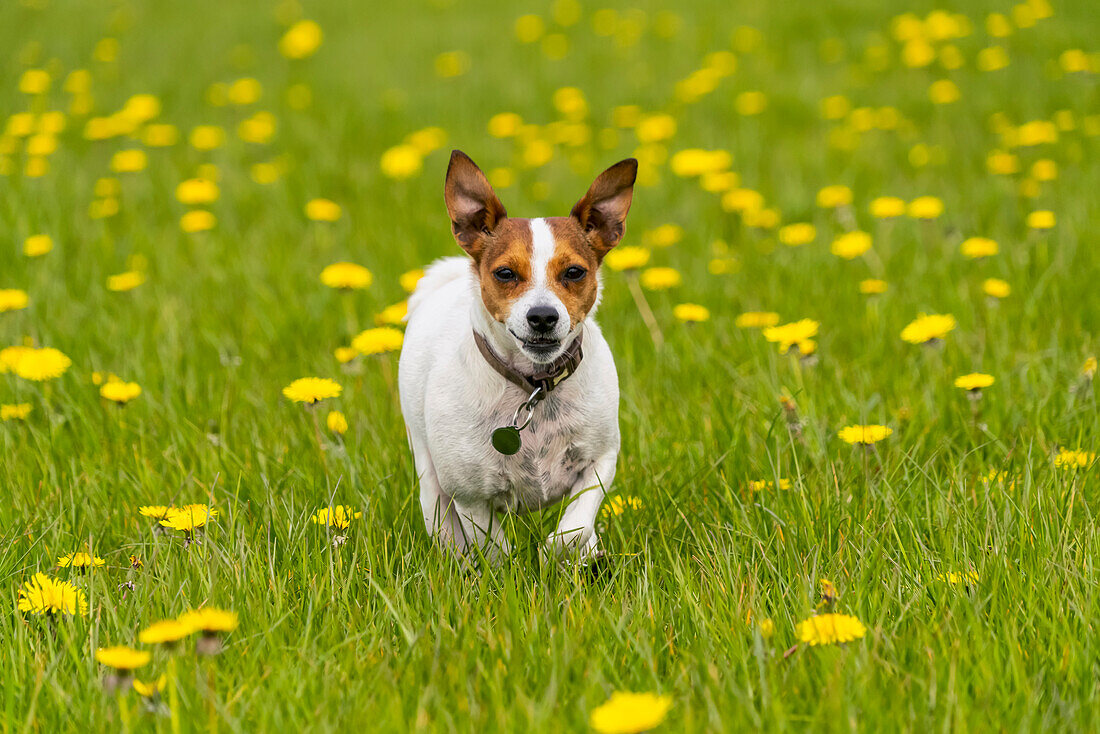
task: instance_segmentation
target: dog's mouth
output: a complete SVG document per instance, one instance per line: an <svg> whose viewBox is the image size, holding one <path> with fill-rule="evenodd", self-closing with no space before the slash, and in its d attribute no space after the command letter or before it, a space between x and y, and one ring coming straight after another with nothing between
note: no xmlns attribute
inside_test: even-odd
<svg viewBox="0 0 1100 734"><path fill-rule="evenodd" d="M511 330L508 331L518 340L524 350L533 355L540 357L550 356L559 350L561 345L561 340L550 337L539 337L527 339L521 337Z"/></svg>

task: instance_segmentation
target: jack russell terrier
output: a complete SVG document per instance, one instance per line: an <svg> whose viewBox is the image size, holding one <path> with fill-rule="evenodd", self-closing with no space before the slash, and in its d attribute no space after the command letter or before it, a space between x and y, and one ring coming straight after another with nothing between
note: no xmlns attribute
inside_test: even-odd
<svg viewBox="0 0 1100 734"><path fill-rule="evenodd" d="M598 269L604 256L622 239L637 171L637 160L625 159L601 173L568 217L510 219L481 169L466 155L456 149L449 160L444 192L454 238L469 257L446 257L431 264L409 300L406 333L399 366L400 400L420 484L421 509L430 536L461 558L480 552L494 562L511 552L498 514L541 509L565 499L567 503L545 549L555 558L588 562L599 553L595 519L615 474L620 441L618 421L618 381L612 353L593 317L601 294Z"/></svg>

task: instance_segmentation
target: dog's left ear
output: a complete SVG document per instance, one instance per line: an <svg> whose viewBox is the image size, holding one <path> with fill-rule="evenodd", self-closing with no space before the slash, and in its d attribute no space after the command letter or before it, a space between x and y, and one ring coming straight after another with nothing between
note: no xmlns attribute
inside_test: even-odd
<svg viewBox="0 0 1100 734"><path fill-rule="evenodd" d="M638 161L632 157L613 165L598 176L588 191L573 208L571 214L582 226L591 245L600 259L620 241L624 232L624 223L632 201L633 187L637 175Z"/></svg>
<svg viewBox="0 0 1100 734"><path fill-rule="evenodd" d="M491 236L496 227L507 215L505 208L499 200L481 169L463 151L453 150L449 164L445 184L445 201L451 221L452 231L458 244L477 261L479 257L486 237Z"/></svg>

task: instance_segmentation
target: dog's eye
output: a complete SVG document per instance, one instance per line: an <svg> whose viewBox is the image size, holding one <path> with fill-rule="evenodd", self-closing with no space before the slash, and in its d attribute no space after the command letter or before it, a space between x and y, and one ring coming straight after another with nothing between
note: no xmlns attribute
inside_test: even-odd
<svg viewBox="0 0 1100 734"><path fill-rule="evenodd" d="M517 273L509 268L503 267L495 270L493 274L498 281L505 282L512 282L518 279Z"/></svg>
<svg viewBox="0 0 1100 734"><path fill-rule="evenodd" d="M565 281L576 282L582 280L586 276L587 272L584 268L577 266L571 266L564 271L562 277Z"/></svg>

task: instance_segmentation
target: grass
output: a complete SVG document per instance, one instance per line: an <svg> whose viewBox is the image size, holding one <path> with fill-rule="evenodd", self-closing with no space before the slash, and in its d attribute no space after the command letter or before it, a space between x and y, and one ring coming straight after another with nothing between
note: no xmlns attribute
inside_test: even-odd
<svg viewBox="0 0 1100 734"><path fill-rule="evenodd" d="M68 108L61 82L73 68L92 70L95 115L109 114L138 92L158 95L163 122L223 125L230 135L221 149L150 148L147 170L120 175L119 214L95 221L86 212L114 151L141 143L83 139L84 116L70 116L45 176L28 178L20 139L0 181L0 288L26 289L31 308L0 314L0 346L29 340L63 350L74 366L43 385L0 374L0 403L31 402L29 419L0 423L0 607L0 717L4 731L87 729L193 730L578 731L614 690L658 691L674 699L664 730L1095 730L1099 714L1097 469L1056 469L1057 448L1097 451L1100 413L1081 364L1097 351L1097 166L1096 73L1063 74L1058 57L1068 48L1092 49L1098 25L1086 0L1055 2L1055 15L998 40L987 35L986 17L1009 3L956 3L973 28L954 43L967 62L960 70L902 65L890 19L930 3L676 3L677 28L657 3L621 6L613 36L595 34L589 7L575 25L558 27L546 2L534 8L570 45L560 60L514 38L515 6L503 2L310 5L326 36L314 57L288 62L275 50L283 28L266 4L23 2L0 7L0 114ZM539 566L537 549L557 510L513 520L516 554L507 564L472 575L446 559L426 540L394 385L396 354L375 356L341 369L331 353L403 294L397 277L455 249L440 196L448 149L459 146L486 168L512 167L516 182L499 193L513 215L564 214L599 170L638 148L631 129L599 144L616 105L670 112L679 124L665 152L694 147L729 149L744 186L760 191L786 222L814 222L817 241L794 249L776 243L775 231L747 227L698 184L651 162L656 179L637 190L625 243L640 244L657 225L680 224L683 239L652 257L684 274L681 287L647 295L667 341L656 351L621 273L607 273L599 316L621 373L623 446L614 491L641 504L602 521L607 573ZM206 604L238 611L241 622L218 657L177 656L175 715L104 694L96 648L131 643L148 623ZM518 166L512 141L486 135L489 116L510 110L541 126L558 118L552 93L569 84L585 92L592 139L531 170ZM90 615L49 621L15 612L18 586L38 570L74 580L88 595ZM1075 124L1052 144L1017 148L1021 173L991 175L985 157L1005 144L989 125L996 112L1012 127L1064 111ZM281 388L306 374L337 378L345 392L319 409L342 409L352 426L344 438L323 434L323 464L308 411L283 399ZM750 309L821 321L816 363L785 354L733 319ZM828 606L819 579L836 584L835 609L861 619L867 637L844 646L796 647L795 624ZM222 175L212 232L183 234L175 186L208 162ZM210 502L221 514L190 548L137 514L139 504ZM854 224L874 235L874 251L849 262L828 253L846 220L813 204L817 190L832 183L852 187ZM379 173L380 155L415 129L444 127L448 145L425 156L422 175L394 182ZM737 47L738 70L695 103L675 102L675 86L712 52ZM896 107L903 125L851 135L851 120L822 120L819 101L841 93L856 107ZM871 220L866 207L874 196L939 196L946 212L934 222ZM959 324L939 349L905 344L898 334L920 312L954 314ZM376 283L366 291L340 295L318 283L322 267L345 258L370 267ZM264 98L244 109L204 102L209 85L249 76L263 83ZM125 409L104 404L90 378L93 370L137 381L145 392ZM279 131L268 146L237 141L236 123L259 108L275 113ZM331 502L361 509L341 546L309 516ZM895 432L871 451L842 444L836 431L852 423L886 423ZM109 567L86 576L53 568L59 555L91 548ZM125 270L141 257L149 282L126 294L106 291L106 276ZM53 89L43 98L18 93L18 79L27 67L52 69ZM1056 160L1059 176L1023 197L1019 187L1036 159ZM958 243L975 234L998 240L1000 254L977 262L961 257ZM307 222L302 206L319 196L344 207L337 223ZM972 370L995 375L978 403L951 383ZM439 79L435 57L457 49L469 54L466 74ZM974 66L980 49L997 44L1009 51L1009 67L984 73ZM671 308L682 301L709 307L709 322L678 325ZM960 101L933 106L927 87L941 77L958 83ZM737 114L738 93L762 89L769 105L759 116ZM21 254L25 236L50 233L55 251L33 260ZM278 183L254 184L249 166L271 160L285 170ZM715 240L724 240L737 272L709 273ZM1049 233L1027 229L1026 213L1046 208L1058 216ZM1013 293L997 302L981 294L985 277L1007 279ZM309 108L290 108L283 92L296 83L313 89ZM91 59L101 38L119 39L116 62ZM883 296L861 296L857 284L875 276L891 285ZM783 478L791 488L749 491L749 480ZM157 649L143 679L167 670L169 654ZM793 397L800 429L791 431L779 395ZM887 68L871 70L867 48L886 48ZM951 585L939 575L973 572L978 581ZM757 623L769 617L776 631L766 640Z"/></svg>

